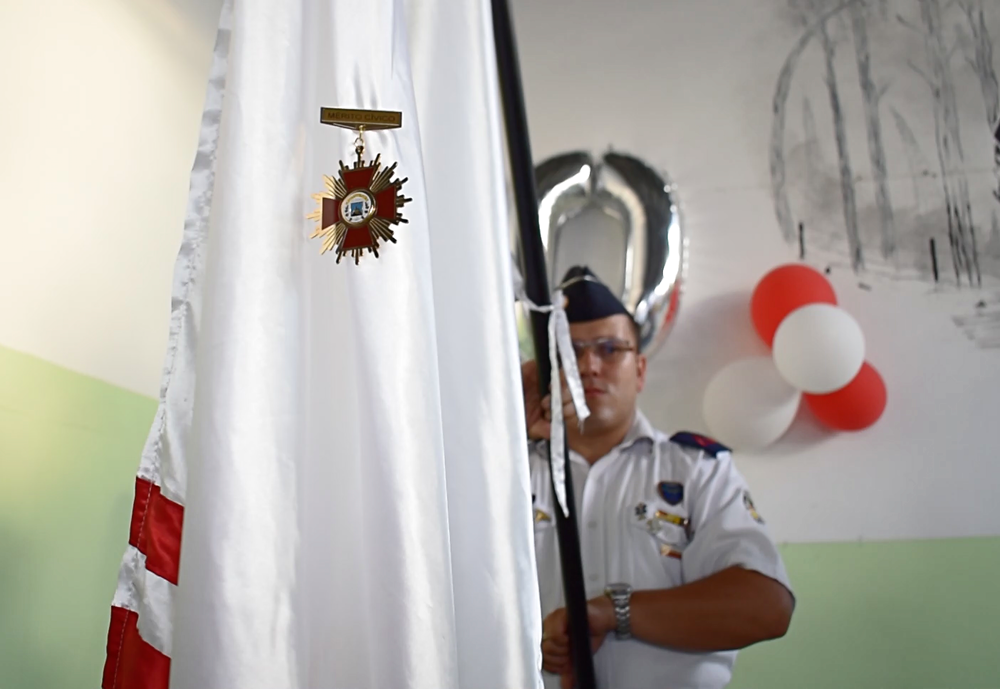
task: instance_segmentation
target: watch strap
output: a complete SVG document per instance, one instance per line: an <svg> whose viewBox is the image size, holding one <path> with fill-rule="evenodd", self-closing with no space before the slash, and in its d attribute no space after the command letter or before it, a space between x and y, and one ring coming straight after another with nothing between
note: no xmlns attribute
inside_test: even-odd
<svg viewBox="0 0 1000 689"><path fill-rule="evenodd" d="M622 640L631 638L631 624L630 607L631 587L623 584L615 584L608 587L605 592L612 602L617 624L615 632L617 639Z"/></svg>

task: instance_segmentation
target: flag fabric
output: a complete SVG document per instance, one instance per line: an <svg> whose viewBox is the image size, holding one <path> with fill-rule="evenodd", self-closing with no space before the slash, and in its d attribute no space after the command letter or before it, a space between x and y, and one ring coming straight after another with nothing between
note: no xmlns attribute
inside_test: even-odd
<svg viewBox="0 0 1000 689"><path fill-rule="evenodd" d="M455 687L540 687L540 621L510 264L503 152L489 3L479 0L288 0L226 0L220 23L181 251L176 265L169 345L159 407L140 463L131 528L112 608L103 689ZM409 198L394 243L355 263L320 254L308 216L326 175L353 158L353 132L319 124L321 106L402 111L402 129L366 133L367 157L397 162Z"/></svg>

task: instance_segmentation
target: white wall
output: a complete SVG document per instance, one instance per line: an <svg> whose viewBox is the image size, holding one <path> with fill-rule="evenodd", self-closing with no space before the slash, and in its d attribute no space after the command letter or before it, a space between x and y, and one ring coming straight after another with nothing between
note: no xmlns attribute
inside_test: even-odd
<svg viewBox="0 0 1000 689"><path fill-rule="evenodd" d="M797 255L781 238L772 204L768 162L772 104L779 69L801 32L780 19L785 0L633 0L612 4L597 0L518 0L515 15L535 160L582 147L598 153L610 146L637 155L670 174L677 185L690 239L688 280L677 327L651 365L649 385L641 403L652 420L664 430L704 430L700 401L708 378L724 364L744 355L767 352L752 333L748 310L749 292L767 270ZM987 290L959 290L853 273L836 265L831 277L842 304L860 321L867 338L869 359L886 378L890 404L877 426L857 434L829 435L802 413L791 433L768 452L737 460L753 487L756 501L782 541L814 541L964 536L1000 533L1000 466L996 426L1000 403L1000 349L980 349L951 320L983 297L994 306L1000 283L987 281ZM893 0L885 35L872 35L877 50L901 53L904 69L892 74L884 108L893 103L914 120L917 134L933 137L918 75L904 70L912 45L892 22L894 12L913 12L917 2ZM810 97L825 161L836 161L820 60L814 50L805 55L791 98L789 147L800 143L801 104ZM984 138L975 125L984 105L960 55L956 61L972 182L982 193L992 177ZM845 41L837 58L838 76L851 128L849 139L855 171L870 178L866 136L852 48ZM905 208L914 188L905 166L889 167L895 199ZM884 114L886 144L897 154L900 147L890 119ZM1000 47L1000 8L987 1L991 25ZM842 228L838 204L825 221ZM803 218L815 210L799 203ZM819 268L839 256L823 255ZM933 138L924 150L933 160ZM900 233L910 229L901 217Z"/></svg>
<svg viewBox="0 0 1000 689"><path fill-rule="evenodd" d="M0 344L148 395L156 395L167 335L172 266L179 242L214 32L213 2L170 2L166 0L6 0L0 4L0 189Z"/></svg>

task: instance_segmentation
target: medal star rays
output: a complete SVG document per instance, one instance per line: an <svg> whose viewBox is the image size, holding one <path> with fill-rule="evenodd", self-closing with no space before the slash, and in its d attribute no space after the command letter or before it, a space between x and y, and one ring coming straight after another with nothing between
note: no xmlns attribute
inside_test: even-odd
<svg viewBox="0 0 1000 689"><path fill-rule="evenodd" d="M396 164L381 169L380 155L369 165L363 165L360 159L349 169L342 161L338 178L324 174L324 192L311 195L318 208L306 218L317 222L317 226L310 239L322 238L321 254L337 249L337 263L346 255L351 254L357 264L363 254L367 251L379 256L380 241L397 242L391 226L408 222L400 212L403 205L411 201L400 193L402 186L409 179L393 180ZM343 211L344 201L357 195L360 199L358 203L368 204L358 221L348 220ZM390 208L385 208L385 192L391 188L395 189ZM371 181L358 185L354 180L367 178Z"/></svg>

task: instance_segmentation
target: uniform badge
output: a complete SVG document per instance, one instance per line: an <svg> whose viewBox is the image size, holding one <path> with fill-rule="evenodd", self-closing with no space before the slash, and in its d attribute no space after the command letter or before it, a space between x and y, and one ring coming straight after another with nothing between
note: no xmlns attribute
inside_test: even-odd
<svg viewBox="0 0 1000 689"><path fill-rule="evenodd" d="M647 512L647 506L645 502L641 502L634 508L635 516L640 519L645 519Z"/></svg>
<svg viewBox="0 0 1000 689"><path fill-rule="evenodd" d="M685 447L701 450L713 458L721 458L727 455L732 451L729 448L709 437L694 433L688 432L680 432L673 435L670 439L670 441Z"/></svg>
<svg viewBox="0 0 1000 689"><path fill-rule="evenodd" d="M764 520L758 512L755 507L748 491L744 491L743 496L743 501L746 508L754 520L761 524L764 524Z"/></svg>
<svg viewBox="0 0 1000 689"><path fill-rule="evenodd" d="M400 191L407 179L394 180L395 163L383 169L379 154L369 164L364 161L364 131L395 128L401 127L402 113L394 112L321 108L321 123L355 130L358 134L355 144L356 161L348 168L341 160L338 178L324 175L325 190L313 196L319 207L307 217L317 222L317 227L310 239L322 238L321 254L335 249L338 264L343 256L350 254L357 264L366 251L379 256L380 241L397 242L391 226L406 222L401 213L402 206L413 199L404 198Z"/></svg>
<svg viewBox="0 0 1000 689"><path fill-rule="evenodd" d="M534 511L534 523L539 524L537 523L551 521L550 515L544 511L540 509L536 508Z"/></svg>
<svg viewBox="0 0 1000 689"><path fill-rule="evenodd" d="M684 495L684 489L683 484L676 482L669 482L665 481L658 484L657 489L659 494L668 504L673 506L682 502Z"/></svg>

